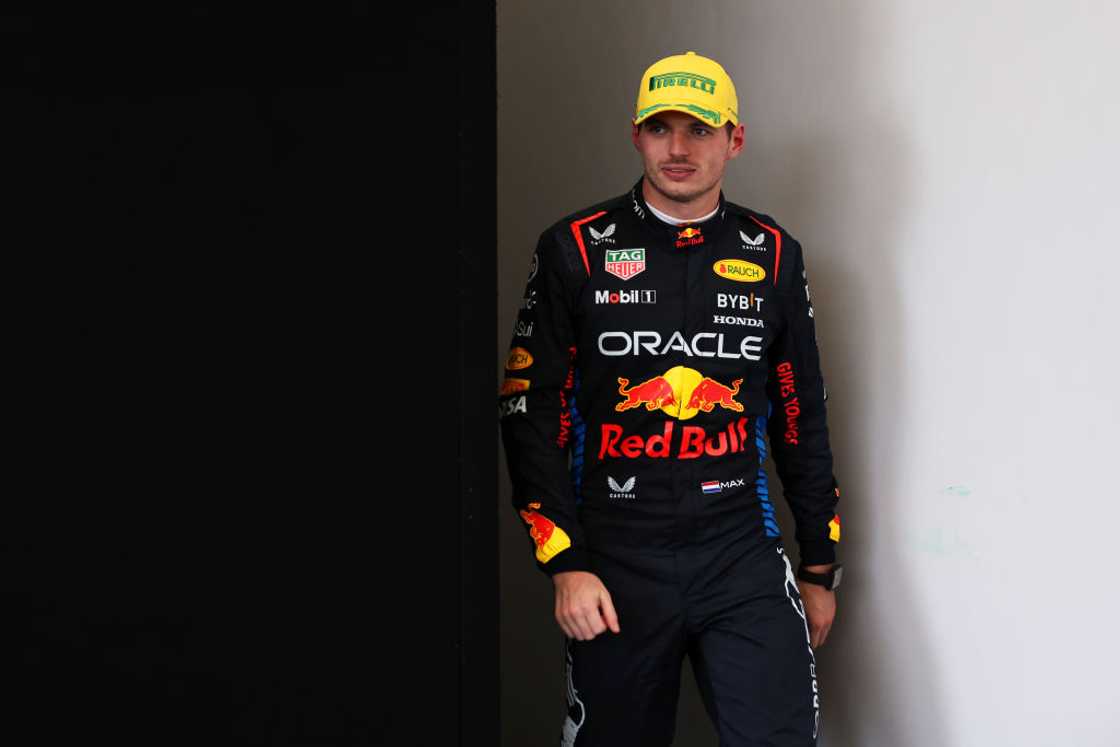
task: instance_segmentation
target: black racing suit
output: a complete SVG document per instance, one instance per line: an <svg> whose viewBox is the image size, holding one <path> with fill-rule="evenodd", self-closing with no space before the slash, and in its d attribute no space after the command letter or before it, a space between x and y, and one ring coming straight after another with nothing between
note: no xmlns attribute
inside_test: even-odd
<svg viewBox="0 0 1120 747"><path fill-rule="evenodd" d="M643 200L641 179L630 192L567 216L546 230L538 241L509 352L499 406L515 507L525 523L538 566L547 574L578 569L600 575L619 614L621 633L604 632L591 641L567 640L569 715L564 724L565 745L667 745L672 740L681 662L690 654L706 705L724 744L815 744L819 712L815 667L801 600L783 546L764 470L766 435L794 520L803 564L833 563L839 538L838 495L826 425L825 398L801 246L771 218L726 201L721 191L718 212L705 222L675 227L656 218Z"/></svg>

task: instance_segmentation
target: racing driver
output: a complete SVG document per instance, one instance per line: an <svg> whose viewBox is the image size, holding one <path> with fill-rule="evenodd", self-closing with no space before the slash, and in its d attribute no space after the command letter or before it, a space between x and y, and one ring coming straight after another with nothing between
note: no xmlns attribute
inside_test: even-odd
<svg viewBox="0 0 1120 747"><path fill-rule="evenodd" d="M555 616L565 636L568 712L561 729L563 746L668 746L673 738L683 657L690 657L700 692L722 745L816 745L821 711L813 648L822 645L833 622L839 571L834 555L841 532L814 323L801 246L774 219L726 200L721 186L725 164L742 152L744 135L732 81L719 63L691 52L662 59L647 68L639 87L631 138L643 162L643 176L628 192L564 217L542 233L532 257L498 400L514 502L539 568L555 583ZM796 576L785 551L764 466L767 443L796 523L800 562Z"/></svg>

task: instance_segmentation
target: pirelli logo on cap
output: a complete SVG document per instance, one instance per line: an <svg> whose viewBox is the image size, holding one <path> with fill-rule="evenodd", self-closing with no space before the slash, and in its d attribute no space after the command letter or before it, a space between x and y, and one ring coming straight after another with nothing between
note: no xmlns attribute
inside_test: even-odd
<svg viewBox="0 0 1120 747"><path fill-rule="evenodd" d="M716 80L696 74L687 72L671 72L663 74L651 76L649 80L649 91L667 87L684 87L696 89L709 94L715 94Z"/></svg>

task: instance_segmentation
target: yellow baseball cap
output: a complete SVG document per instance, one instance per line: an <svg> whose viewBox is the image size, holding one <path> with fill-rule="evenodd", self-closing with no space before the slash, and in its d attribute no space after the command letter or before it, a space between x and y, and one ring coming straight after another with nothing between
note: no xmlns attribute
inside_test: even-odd
<svg viewBox="0 0 1120 747"><path fill-rule="evenodd" d="M739 123L737 98L733 82L722 66L711 59L689 51L682 55L673 55L657 61L646 70L640 84L633 123L637 124L660 111L675 110L689 114L719 128L730 121L736 127Z"/></svg>

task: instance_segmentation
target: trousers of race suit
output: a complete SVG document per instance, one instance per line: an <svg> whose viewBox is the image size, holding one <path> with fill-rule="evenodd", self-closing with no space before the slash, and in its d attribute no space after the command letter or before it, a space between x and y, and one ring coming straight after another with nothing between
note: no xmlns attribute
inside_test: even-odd
<svg viewBox="0 0 1120 747"><path fill-rule="evenodd" d="M779 540L735 554L726 548L685 552L610 557L591 551L596 573L607 587L619 618L620 634L606 630L588 642L565 638L565 665L568 711L562 726L561 747L668 747L673 741L683 658L689 656L703 701L723 747L806 747L817 744L820 708L815 662L805 612L790 563Z"/></svg>

